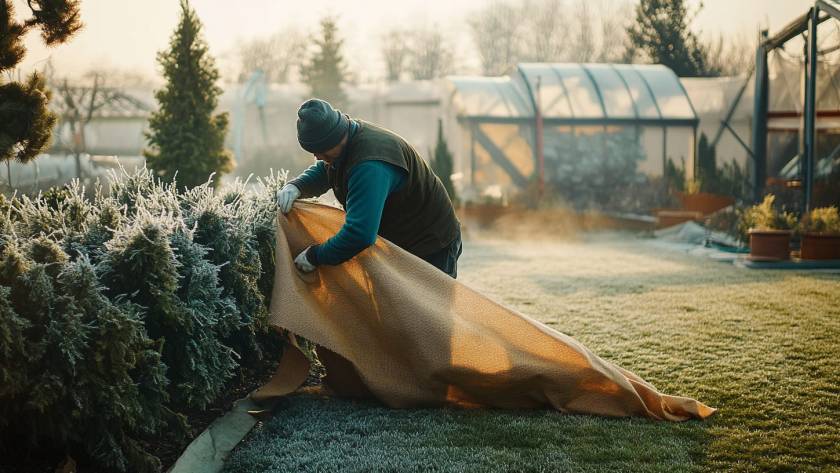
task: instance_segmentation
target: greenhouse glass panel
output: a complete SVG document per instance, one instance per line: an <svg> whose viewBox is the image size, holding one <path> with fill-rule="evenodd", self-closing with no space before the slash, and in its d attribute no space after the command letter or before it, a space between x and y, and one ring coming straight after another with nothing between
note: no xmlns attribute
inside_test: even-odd
<svg viewBox="0 0 840 473"><path fill-rule="evenodd" d="M590 73L599 89L609 118L636 118L636 113L634 103L626 85L615 69L607 64L588 64L583 67Z"/></svg>
<svg viewBox="0 0 840 473"><path fill-rule="evenodd" d="M545 127L544 132L544 145L545 177L548 182L559 182L564 176L569 174L573 170L570 162L574 156L578 155L577 143L574 136L574 127L570 126L557 126L553 127Z"/></svg>
<svg viewBox="0 0 840 473"><path fill-rule="evenodd" d="M676 75L669 69L663 66L654 65L652 66L634 66L645 81L649 84L659 108L659 110L663 119L694 119L695 115L689 100Z"/></svg>
<svg viewBox="0 0 840 473"><path fill-rule="evenodd" d="M575 207L579 209L595 203L602 207L608 205L618 189L638 180L639 176L639 165L645 158L643 148L637 139L635 127L589 125L585 126L560 126L547 128L545 138L546 181L549 182L554 191Z"/></svg>
<svg viewBox="0 0 840 473"><path fill-rule="evenodd" d="M453 105L457 107L461 116L511 117L520 117L533 116L532 108L528 100L510 80L506 78L450 78L455 90L452 100Z"/></svg>
<svg viewBox="0 0 840 473"><path fill-rule="evenodd" d="M802 88L801 84L802 66L799 62L784 56L777 48L768 58L769 75L769 112L800 112L802 107Z"/></svg>
<svg viewBox="0 0 840 473"><path fill-rule="evenodd" d="M815 176L813 200L814 207L824 207L836 204L839 191L836 177L838 158L836 153L840 153L840 132L836 129L830 131L828 130L817 133L816 142L816 151Z"/></svg>
<svg viewBox="0 0 840 473"><path fill-rule="evenodd" d="M798 175L797 157L799 152L799 136L797 131L793 130L789 130L783 131L779 130L768 133L767 161L767 177L774 178L780 177L787 178L792 178Z"/></svg>
<svg viewBox="0 0 840 473"><path fill-rule="evenodd" d="M638 72L630 65L613 65L617 71L624 80L629 88L632 99L635 103L640 118L653 119L660 119L660 114L657 105L648 86Z"/></svg>
<svg viewBox="0 0 840 473"><path fill-rule="evenodd" d="M689 179L694 179L694 143L693 130L688 127L668 127L666 139L668 158L672 160L677 167L684 169L686 178Z"/></svg>
<svg viewBox="0 0 840 473"><path fill-rule="evenodd" d="M663 150L664 128L656 126L646 126L641 128L640 137L640 141L644 154L644 159L638 164L638 171L649 176L657 176L663 174L664 164Z"/></svg>
<svg viewBox="0 0 840 473"><path fill-rule="evenodd" d="M533 134L533 129L527 125L496 123L480 123L472 126L473 140L473 153L475 157L474 183L486 185L495 184L505 188L510 188L514 186L524 187L534 172L535 168L532 148L529 139Z"/></svg>
<svg viewBox="0 0 840 473"><path fill-rule="evenodd" d="M818 63L817 81L816 88L817 97L816 101L818 110L830 110L835 111L840 110L840 68L835 64L830 64L824 61Z"/></svg>
<svg viewBox="0 0 840 473"><path fill-rule="evenodd" d="M504 187L511 187L511 178L502 169L495 164L489 151L481 145L477 145L474 151L474 172L473 176L474 184L481 188L493 185L498 185Z"/></svg>
<svg viewBox="0 0 840 473"><path fill-rule="evenodd" d="M559 64L554 66L554 69L557 73L568 95L571 105L574 118L604 118L604 112L596 88L586 71L579 64ZM547 113L545 117L551 117Z"/></svg>
<svg viewBox="0 0 840 473"><path fill-rule="evenodd" d="M510 175L528 178L535 170L532 146L529 139L533 134L533 129L529 126L522 126L515 124L484 123L479 126L479 132L488 138L482 142L487 150L493 153L497 164L506 169L509 165Z"/></svg>
<svg viewBox="0 0 840 473"><path fill-rule="evenodd" d="M453 182L459 181L457 185L463 186L468 185L472 182L472 172L470 160L472 154L473 142L470 127L458 126L453 127L446 132L450 140L450 144L453 155L453 174L458 177Z"/></svg>
<svg viewBox="0 0 840 473"><path fill-rule="evenodd" d="M527 81L527 85L523 84L525 88L529 87L533 94L537 95L537 83L539 80L539 96L538 101L544 116L555 118L570 118L574 116L571 103L563 85L553 67L549 64L524 64L519 67L518 81Z"/></svg>

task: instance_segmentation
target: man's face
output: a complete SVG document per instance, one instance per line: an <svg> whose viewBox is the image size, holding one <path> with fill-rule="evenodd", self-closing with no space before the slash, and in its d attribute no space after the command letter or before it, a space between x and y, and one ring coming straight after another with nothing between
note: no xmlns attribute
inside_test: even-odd
<svg viewBox="0 0 840 473"><path fill-rule="evenodd" d="M348 136L346 133L338 145L326 151L319 153L314 153L315 158L323 161L331 165L341 154L347 142Z"/></svg>

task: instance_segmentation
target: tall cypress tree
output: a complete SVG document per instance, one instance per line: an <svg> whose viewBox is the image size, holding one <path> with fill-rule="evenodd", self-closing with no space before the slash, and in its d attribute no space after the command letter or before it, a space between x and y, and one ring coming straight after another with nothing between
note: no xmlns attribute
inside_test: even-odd
<svg viewBox="0 0 840 473"><path fill-rule="evenodd" d="M341 85L347 72L341 49L343 42L338 36L336 21L330 17L326 17L321 20L321 37L315 40L317 49L305 64L301 66L302 81L310 87L311 96L326 100L336 107L344 108L348 102Z"/></svg>
<svg viewBox="0 0 840 473"><path fill-rule="evenodd" d="M697 164L698 178L700 182L700 189L705 192L714 192L718 191L717 187L718 171L716 161L716 150L709 142L704 132L700 135L697 151Z"/></svg>
<svg viewBox="0 0 840 473"><path fill-rule="evenodd" d="M690 16L685 0L641 0L636 7L636 21L627 30L630 41L629 48L644 51L653 63L662 64L670 68L680 77L716 76L720 73L709 66L706 56L706 50L690 28Z"/></svg>
<svg viewBox="0 0 840 473"><path fill-rule="evenodd" d="M220 74L201 34L201 22L187 0L181 0L181 15L179 24L171 38L169 50L158 53L158 59L167 82L166 86L155 94L160 108L152 114L149 123L150 131L146 135L151 148L144 151L149 167L165 180L177 179L179 186L192 187L205 183L212 173L217 173L212 185L218 186L220 174L231 171L234 163L231 153L223 147L228 124L228 113L214 114L221 90L216 84Z"/></svg>
<svg viewBox="0 0 840 473"><path fill-rule="evenodd" d="M434 172L442 182L451 200L455 202L456 198L454 187L451 178L453 171L453 158L443 134L442 125L442 120L438 119L438 135L432 163L432 167Z"/></svg>
<svg viewBox="0 0 840 473"><path fill-rule="evenodd" d="M23 82L10 81L4 82L5 73L14 69L22 60L26 52L23 42L24 35L33 28L39 28L44 42L51 47L63 43L82 27L80 19L79 0L32 0L27 3L32 13L32 17L22 22L15 21L12 0L0 0L0 160L6 161L14 159L24 163L33 160L49 143L57 118L48 108L50 94L42 77L33 74Z"/></svg>

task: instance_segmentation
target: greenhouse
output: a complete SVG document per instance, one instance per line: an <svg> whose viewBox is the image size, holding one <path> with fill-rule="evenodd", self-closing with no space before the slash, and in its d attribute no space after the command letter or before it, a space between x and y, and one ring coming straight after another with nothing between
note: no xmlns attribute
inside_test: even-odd
<svg viewBox="0 0 840 473"><path fill-rule="evenodd" d="M664 174L669 160L685 170L687 177L693 176L695 147L699 121L689 98L676 75L669 68L659 65L602 64L552 64L522 63L508 77L449 77L445 101L447 134L452 144L458 185L465 198L487 195L513 195L534 185L551 187L578 188L584 193L599 189L614 189L623 183L614 180L637 182Z"/></svg>

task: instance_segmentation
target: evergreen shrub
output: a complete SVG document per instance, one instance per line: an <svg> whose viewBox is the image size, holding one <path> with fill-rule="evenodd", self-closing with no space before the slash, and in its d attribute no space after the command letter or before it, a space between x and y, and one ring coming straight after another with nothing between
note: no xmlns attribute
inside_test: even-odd
<svg viewBox="0 0 840 473"><path fill-rule="evenodd" d="M254 186L241 181L215 192L210 183L179 194L174 183L162 183L148 170L114 178L107 191L102 186L90 193L76 183L30 198L24 196L0 200L0 450L2 455L26 455L44 448L88 459L108 471L160 471L160 461L148 452L149 441L164 431L186 432L184 411L203 408L217 400L243 365L277 354L277 338L268 330L266 305L273 277L275 211L274 196L285 180L285 174L269 176Z"/></svg>

